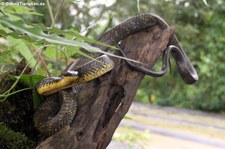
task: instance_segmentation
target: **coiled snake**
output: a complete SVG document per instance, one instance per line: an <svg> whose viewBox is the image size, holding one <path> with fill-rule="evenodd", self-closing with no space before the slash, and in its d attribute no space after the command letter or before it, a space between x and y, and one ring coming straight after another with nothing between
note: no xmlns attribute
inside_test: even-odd
<svg viewBox="0 0 225 149"><path fill-rule="evenodd" d="M114 65L113 61L106 55L101 55L97 53L93 54L90 54L95 60L85 57L81 57L76 64L74 63L67 67L65 71L58 77L47 78L38 82L36 86L39 94L47 96L47 98L37 110L34 115L34 125L39 132L45 135L50 135L56 132L66 125L70 124L74 117L75 116L77 104L76 99L76 93L79 92L80 86L79 84L92 80L104 74L113 69ZM198 80L198 76L194 68L186 55L179 44L177 39L175 35L171 35L168 45L163 54L163 64L162 68L160 72L155 72L150 70L134 64L128 61L126 61L129 66L134 69L143 73L154 77L158 77L164 75L167 71L170 52L176 61L179 73L184 81L190 85ZM162 30L168 27L167 23L163 19L158 16L151 14L143 14L132 18L116 26L101 36L98 40L107 44L111 45L115 45L129 35L143 30L152 26L158 25ZM107 47L100 45L93 45L104 51L107 50ZM122 56L126 57L126 56L121 49Z"/></svg>

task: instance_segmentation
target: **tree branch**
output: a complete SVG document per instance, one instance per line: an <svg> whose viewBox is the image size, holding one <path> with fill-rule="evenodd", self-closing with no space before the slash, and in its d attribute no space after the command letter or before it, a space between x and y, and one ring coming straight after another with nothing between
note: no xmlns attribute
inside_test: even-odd
<svg viewBox="0 0 225 149"><path fill-rule="evenodd" d="M96 149L105 149L111 141L113 134L129 108L132 102L140 83L144 76L142 73L130 69L123 59L112 58L115 63L115 68L111 72L104 75L99 78L84 85L79 93L78 100L78 111L71 125L64 128L57 133L40 143L37 148L39 149L43 148L54 149L58 148L75 149ZM121 42L121 46L128 57L147 64L147 68L151 68L156 62L166 47L170 37L174 30L170 28L163 30L159 29L156 25L156 27L150 28L144 31L131 35Z"/></svg>

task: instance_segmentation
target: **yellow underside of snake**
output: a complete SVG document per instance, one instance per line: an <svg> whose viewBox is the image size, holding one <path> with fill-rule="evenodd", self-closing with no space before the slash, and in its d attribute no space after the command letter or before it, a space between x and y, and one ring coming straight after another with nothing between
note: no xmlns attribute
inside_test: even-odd
<svg viewBox="0 0 225 149"><path fill-rule="evenodd" d="M45 135L50 135L54 133L60 129L64 126L70 124L74 117L76 112L77 102L75 93L70 89L66 89L68 88L75 87L77 92L78 91L76 87L77 85L93 80L99 77L113 69L114 65L113 61L106 55L103 55L93 60L86 58L82 65L74 67L69 70L65 73L58 77L54 77L46 78L37 83L36 87L39 94L46 96L45 100L42 104L36 111L34 115L33 122L34 120L34 125L39 132Z"/></svg>

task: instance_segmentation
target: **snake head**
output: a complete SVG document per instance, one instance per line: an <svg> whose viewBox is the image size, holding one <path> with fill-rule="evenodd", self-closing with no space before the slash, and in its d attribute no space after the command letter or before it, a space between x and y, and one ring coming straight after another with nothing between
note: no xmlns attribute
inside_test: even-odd
<svg viewBox="0 0 225 149"><path fill-rule="evenodd" d="M77 81L78 77L78 72L76 71L68 71L64 73L59 77L52 77L46 78L38 82L36 85L37 92L41 95L42 95L46 96L57 92L63 89L71 87L72 84Z"/></svg>
<svg viewBox="0 0 225 149"><path fill-rule="evenodd" d="M169 49L173 50L171 52L173 53L171 53L174 58L176 62L178 71L181 77L187 85L188 84L192 84L196 82L197 80L198 82L198 75L194 67L191 63L189 59L183 50L178 48L175 46L171 45L170 47L169 45Z"/></svg>

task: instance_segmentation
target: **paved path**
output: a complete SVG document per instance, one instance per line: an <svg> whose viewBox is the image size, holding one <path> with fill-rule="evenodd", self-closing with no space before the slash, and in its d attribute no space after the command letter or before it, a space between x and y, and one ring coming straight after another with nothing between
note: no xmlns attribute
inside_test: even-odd
<svg viewBox="0 0 225 149"><path fill-rule="evenodd" d="M135 149L140 149L144 148L149 149L208 149L225 149L225 115L221 115L203 112L183 109L173 108L154 106L143 104L138 103L134 103L126 116L130 119L125 119L120 123L120 128L126 127L130 127L138 131L143 132L149 129L150 133L150 138L148 142L147 146L143 147L138 146L138 145L131 147L120 142L112 142L107 149L113 149L117 148L122 149L126 149L130 148Z"/></svg>

